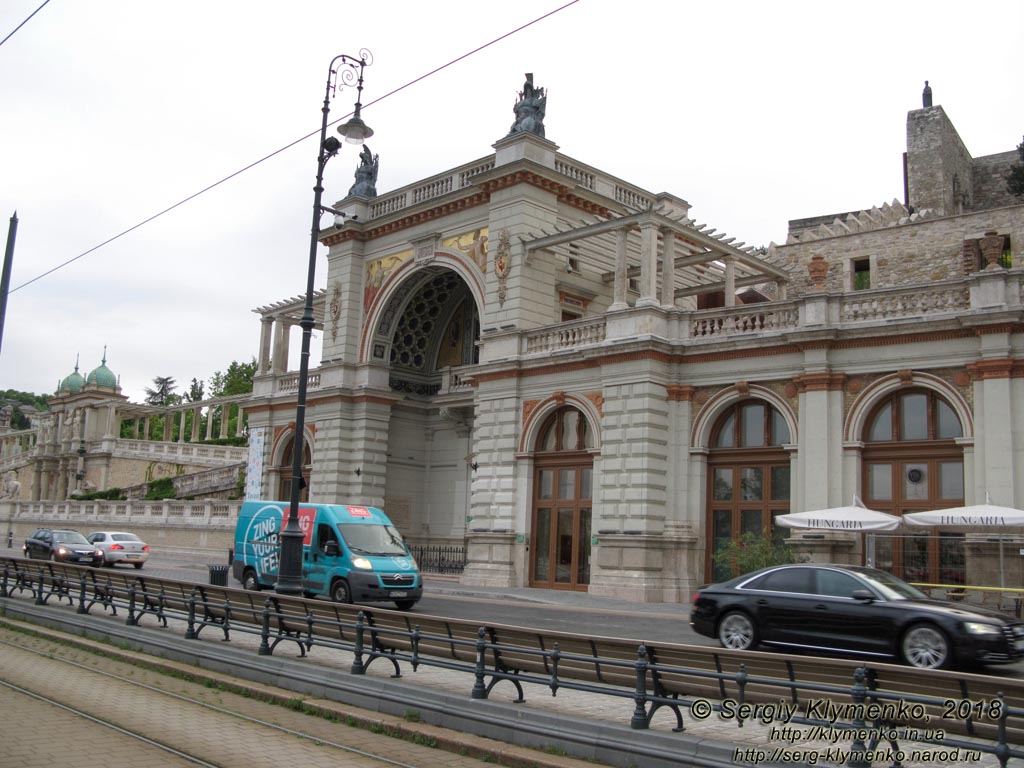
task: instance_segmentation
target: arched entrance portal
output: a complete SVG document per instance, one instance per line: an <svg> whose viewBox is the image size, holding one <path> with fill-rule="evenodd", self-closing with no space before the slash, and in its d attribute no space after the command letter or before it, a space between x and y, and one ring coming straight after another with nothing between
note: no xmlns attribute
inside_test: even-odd
<svg viewBox="0 0 1024 768"><path fill-rule="evenodd" d="M924 389L910 389L890 394L877 403L867 419L863 439L863 500L868 507L895 515L964 505L963 448L955 441L963 436L962 424L953 408L936 392ZM926 533L893 537L877 537L874 564L906 580L915 582L956 584L965 582L964 533L938 531L938 535Z"/></svg>
<svg viewBox="0 0 1024 768"><path fill-rule="evenodd" d="M533 587L586 591L590 582L591 534L593 471L593 438L582 413L574 407L563 407L550 415L540 430L536 445L533 488L529 583Z"/></svg>
<svg viewBox="0 0 1024 768"><path fill-rule="evenodd" d="M407 270L396 270L396 284L385 291L379 311L372 315L371 359L386 367L390 390L401 398L390 402L386 435L386 471L383 506L393 522L414 545L463 546L466 533L472 468L472 437L475 413L473 389L462 375L478 362L480 311L473 291L456 264L449 266L433 261L425 265L407 264Z"/></svg>
<svg viewBox="0 0 1024 768"><path fill-rule="evenodd" d="M286 500L291 499L295 438L293 434L288 440L280 454L280 459L275 469L278 475L278 494L276 498ZM302 474L303 478L309 478L311 467L311 455L310 444L307 439L303 444ZM308 501L308 487L302 487L299 501Z"/></svg>

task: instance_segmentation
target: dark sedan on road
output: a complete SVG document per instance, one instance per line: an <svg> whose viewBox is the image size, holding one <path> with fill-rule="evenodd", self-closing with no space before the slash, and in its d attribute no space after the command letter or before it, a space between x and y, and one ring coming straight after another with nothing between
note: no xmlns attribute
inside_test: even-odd
<svg viewBox="0 0 1024 768"><path fill-rule="evenodd" d="M1024 623L1002 613L980 607L932 599L914 587L884 571L865 567L830 565L782 565L759 570L724 582L701 587L695 594L689 622L697 633L718 639L725 648L754 649L760 644L796 651L846 654L899 660L916 667L927 668L1013 662L1024 658Z"/></svg>
<svg viewBox="0 0 1024 768"><path fill-rule="evenodd" d="M59 529L40 528L33 532L26 540L23 546L23 552L26 558L52 560L86 565L99 566L103 559L103 552L90 542L79 531Z"/></svg>

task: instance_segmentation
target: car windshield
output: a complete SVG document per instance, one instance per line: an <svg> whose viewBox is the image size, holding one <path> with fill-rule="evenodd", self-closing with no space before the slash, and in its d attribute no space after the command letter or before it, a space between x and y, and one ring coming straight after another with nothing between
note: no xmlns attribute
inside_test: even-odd
<svg viewBox="0 0 1024 768"><path fill-rule="evenodd" d="M77 532L65 531L55 531L53 535L53 540L58 543L70 544L74 545L79 544L89 544L88 540L81 534Z"/></svg>
<svg viewBox="0 0 1024 768"><path fill-rule="evenodd" d="M403 540L397 529L391 526L372 524L344 524L338 526L345 541L353 553L364 555L379 556L404 556L408 554Z"/></svg>
<svg viewBox="0 0 1024 768"><path fill-rule="evenodd" d="M928 597L922 591L887 572L878 570L865 570L857 572L860 577L866 581L888 600L917 599L923 599Z"/></svg>
<svg viewBox="0 0 1024 768"><path fill-rule="evenodd" d="M129 533L112 533L111 538L115 541L128 541L135 542L140 540L136 535Z"/></svg>

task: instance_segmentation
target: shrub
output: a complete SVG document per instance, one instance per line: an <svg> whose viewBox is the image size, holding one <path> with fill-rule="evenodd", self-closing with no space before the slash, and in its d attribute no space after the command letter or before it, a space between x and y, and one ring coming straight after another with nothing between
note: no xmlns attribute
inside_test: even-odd
<svg viewBox="0 0 1024 768"><path fill-rule="evenodd" d="M166 477L151 481L147 485L147 489L144 500L158 500L171 499L175 498L175 490L172 478Z"/></svg>
<svg viewBox="0 0 1024 768"><path fill-rule="evenodd" d="M732 540L720 547L714 554L714 562L718 567L727 568L731 573L741 574L769 566L798 562L798 558L788 544L768 536L757 536L751 533L745 533L737 540Z"/></svg>

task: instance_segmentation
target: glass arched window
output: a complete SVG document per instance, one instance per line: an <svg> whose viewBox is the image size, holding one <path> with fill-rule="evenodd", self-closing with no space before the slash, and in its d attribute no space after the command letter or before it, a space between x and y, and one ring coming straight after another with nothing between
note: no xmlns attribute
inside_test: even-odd
<svg viewBox="0 0 1024 768"><path fill-rule="evenodd" d="M574 408L562 408L550 416L542 428L537 444L537 451L542 452L556 452L590 450L593 448L593 437L588 429L586 420L581 412Z"/></svg>
<svg viewBox="0 0 1024 768"><path fill-rule="evenodd" d="M793 441L786 419L780 411L765 400L749 399L734 404L719 417L711 436L708 460L707 560L706 577L712 580L720 580L733 575L731 566L724 562L718 553L731 541L738 542L745 536L781 536L773 522L774 516L790 512L791 460L784 447Z"/></svg>
<svg viewBox="0 0 1024 768"><path fill-rule="evenodd" d="M715 437L712 444L714 448L758 448L784 445L790 442L790 431L783 415L776 409L766 402L754 400L737 404L720 418Z"/></svg>
<svg viewBox="0 0 1024 768"><path fill-rule="evenodd" d="M572 407L563 407L548 416L539 432L536 443L531 526L530 567L530 586L555 589L586 590L590 582L592 501L594 484L592 452L595 440L583 413Z"/></svg>
<svg viewBox="0 0 1024 768"><path fill-rule="evenodd" d="M956 440L963 437L963 427L954 409L938 394L929 390L907 388L890 394L877 404L867 420L862 436L864 447L862 454L862 498L868 507L896 515L962 505L964 498L964 469L963 450ZM875 565L912 582L965 584L965 554L963 533L931 530L891 537L879 536L876 540Z"/></svg>
<svg viewBox="0 0 1024 768"><path fill-rule="evenodd" d="M866 434L866 442L897 442L921 440L942 440L955 439L963 436L962 425L951 406L934 393L921 391L894 394L877 407L870 421Z"/></svg>

